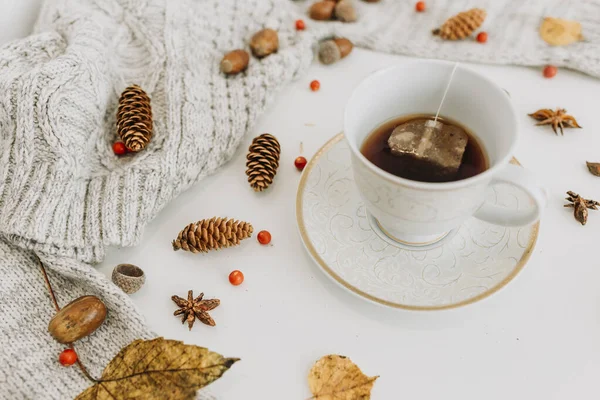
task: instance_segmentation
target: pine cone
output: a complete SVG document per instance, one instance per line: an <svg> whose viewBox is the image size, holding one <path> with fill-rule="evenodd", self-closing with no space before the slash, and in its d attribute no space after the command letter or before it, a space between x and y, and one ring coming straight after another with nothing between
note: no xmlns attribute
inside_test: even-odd
<svg viewBox="0 0 600 400"><path fill-rule="evenodd" d="M280 145L277 139L273 136L269 134L262 134L254 139L249 148L249 152L247 156L246 173L248 177L248 181L253 189L259 192L267 188L272 183L277 171L280 154Z"/></svg>
<svg viewBox="0 0 600 400"><path fill-rule="evenodd" d="M214 218L202 220L188 225L179 233L177 238L172 242L173 248L176 251L181 249L195 253L201 252L205 253L209 251L239 245L240 241L251 236L253 229L252 225L248 223L226 218L212 217Z"/></svg>
<svg viewBox="0 0 600 400"><path fill-rule="evenodd" d="M474 30L480 27L483 23L486 17L486 10L475 8L468 11L460 13L448 19L440 28L433 31L434 34L439 34L442 39L451 40L460 40L465 38L472 34Z"/></svg>
<svg viewBox="0 0 600 400"><path fill-rule="evenodd" d="M117 128L118 134L130 151L136 152L144 149L148 143L152 135L152 115L150 99L144 90L135 84L126 88L119 99L119 104L117 116Z"/></svg>

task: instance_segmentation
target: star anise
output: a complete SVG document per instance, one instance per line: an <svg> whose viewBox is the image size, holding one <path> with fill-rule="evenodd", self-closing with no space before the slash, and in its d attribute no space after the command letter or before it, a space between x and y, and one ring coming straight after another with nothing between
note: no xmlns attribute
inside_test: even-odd
<svg viewBox="0 0 600 400"><path fill-rule="evenodd" d="M565 109L557 108L556 112L550 109L541 109L531 114L527 114L531 117L539 121L536 125L543 125L550 124L555 134L558 134L557 128L560 128L561 135L563 135L563 128L582 128L577 122L573 116L567 115Z"/></svg>
<svg viewBox="0 0 600 400"><path fill-rule="evenodd" d="M215 322L208 313L208 311L212 310L221 304L219 299L203 300L204 292L194 299L192 290L189 290L187 300L174 294L171 298L180 308L173 313L176 316L183 314L182 319L182 323L188 322L189 329L191 330L196 318L206 325L215 326Z"/></svg>
<svg viewBox="0 0 600 400"><path fill-rule="evenodd" d="M570 207L574 208L574 215L575 219L583 225L585 225L587 221L588 213L587 209L598 210L598 206L600 206L600 202L592 200L585 199L571 191L566 192L570 196L565 199L571 202L563 207Z"/></svg>

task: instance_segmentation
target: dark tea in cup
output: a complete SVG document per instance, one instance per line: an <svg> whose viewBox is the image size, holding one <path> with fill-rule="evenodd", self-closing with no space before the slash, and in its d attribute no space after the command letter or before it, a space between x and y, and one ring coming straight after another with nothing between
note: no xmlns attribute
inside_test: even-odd
<svg viewBox="0 0 600 400"><path fill-rule="evenodd" d="M426 114L413 114L392 119L384 123L375 129L367 136L362 145L360 151L370 162L385 171L397 176L407 179L424 182L448 182L466 179L481 173L490 167L485 151L477 138L465 127L455 121L440 116L434 124L435 116Z"/></svg>

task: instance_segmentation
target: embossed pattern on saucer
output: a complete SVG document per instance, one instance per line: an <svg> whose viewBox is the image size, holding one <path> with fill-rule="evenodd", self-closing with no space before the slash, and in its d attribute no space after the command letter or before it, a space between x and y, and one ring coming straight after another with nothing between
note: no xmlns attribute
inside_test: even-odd
<svg viewBox="0 0 600 400"><path fill-rule="evenodd" d="M538 234L539 223L528 227L506 228L489 224L473 218L466 222L449 242L433 250L415 251L400 249L383 240L373 232L363 203L353 181L350 163L350 151L341 133L333 138L320 149L305 169L298 188L296 212L301 237L310 255L324 272L336 282L353 293L371 301L391 307L416 310L438 310L458 307L478 301L494 293L511 281L525 265L533 250ZM516 209L528 207L530 201L526 194L514 186L502 184L491 187L487 195L498 205Z"/></svg>

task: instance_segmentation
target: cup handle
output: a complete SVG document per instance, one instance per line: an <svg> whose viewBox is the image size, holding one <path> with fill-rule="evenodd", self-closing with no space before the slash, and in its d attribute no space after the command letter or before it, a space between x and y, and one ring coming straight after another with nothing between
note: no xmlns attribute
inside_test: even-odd
<svg viewBox="0 0 600 400"><path fill-rule="evenodd" d="M474 215L478 219L494 224L504 226L522 226L532 224L540 218L542 211L546 206L547 200L547 196L546 192L535 179L532 173L521 167L509 163L505 168L498 173L493 179L491 184L502 183L508 183L516 186L525 191L534 202L534 206L524 210L511 210L486 202L484 203Z"/></svg>

